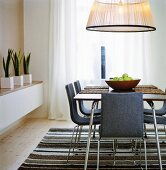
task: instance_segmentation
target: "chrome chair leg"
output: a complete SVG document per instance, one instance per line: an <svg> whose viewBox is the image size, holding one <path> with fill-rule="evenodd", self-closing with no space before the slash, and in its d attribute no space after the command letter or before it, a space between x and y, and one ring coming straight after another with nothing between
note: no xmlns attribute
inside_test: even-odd
<svg viewBox="0 0 166 170"><path fill-rule="evenodd" d="M79 137L78 136L78 140L79 142L81 137L83 126L80 126Z"/></svg>
<svg viewBox="0 0 166 170"><path fill-rule="evenodd" d="M79 144L81 138L81 134L82 132L83 126L80 126L79 131L78 129L79 132L77 142L76 148L78 148L78 144Z"/></svg>
<svg viewBox="0 0 166 170"><path fill-rule="evenodd" d="M77 140L78 136L77 138L79 130L79 126L77 126L76 134L75 139L73 146L73 151L74 153L74 149L75 149L77 145L77 142L78 138Z"/></svg>
<svg viewBox="0 0 166 170"><path fill-rule="evenodd" d="M100 151L100 138L98 141L98 146L97 159L97 170L99 170L99 163L100 159L99 161Z"/></svg>
<svg viewBox="0 0 166 170"><path fill-rule="evenodd" d="M164 124L164 130L166 136L166 128Z"/></svg>
<svg viewBox="0 0 166 170"><path fill-rule="evenodd" d="M140 142L140 167L141 165L141 160L142 150L141 146L142 148L141 143L141 139Z"/></svg>
<svg viewBox="0 0 166 170"><path fill-rule="evenodd" d="M113 159L114 157L113 161L113 165L117 164L116 163L115 161L117 160L115 160L116 148L116 143L115 145L116 141L117 140L113 140Z"/></svg>
<svg viewBox="0 0 166 170"><path fill-rule="evenodd" d="M70 144L70 146L67 158L67 162L68 164L70 154L73 141L75 129L79 127L77 126L75 126L73 130L72 136Z"/></svg>
<svg viewBox="0 0 166 170"><path fill-rule="evenodd" d="M92 128L93 119L94 111L96 105L96 101L93 101L91 112L90 122L89 127L88 137L87 146L85 159L84 170L86 170L87 169L88 159L90 147L91 136Z"/></svg>
<svg viewBox="0 0 166 170"><path fill-rule="evenodd" d="M134 152L134 148L136 148L136 141L135 143L134 139L131 140L132 148L131 146L132 152L133 153Z"/></svg>
<svg viewBox="0 0 166 170"><path fill-rule="evenodd" d="M137 139L134 140L135 144L133 151L134 149L134 165L136 165L136 161L137 149Z"/></svg>
<svg viewBox="0 0 166 170"><path fill-rule="evenodd" d="M157 146L158 156L159 165L160 169L160 170L164 169L162 167L162 162L161 158L160 147L158 133L157 125L156 116L154 103L151 101L152 102L148 102L148 103L152 109L153 113L154 124L155 132Z"/></svg>
<svg viewBox="0 0 166 170"><path fill-rule="evenodd" d="M137 140L133 140L134 142L134 149L132 150L135 150L135 154L136 156L137 148Z"/></svg>
<svg viewBox="0 0 166 170"><path fill-rule="evenodd" d="M145 136L147 139L147 133L146 124L144 122L144 130Z"/></svg>
<svg viewBox="0 0 166 170"><path fill-rule="evenodd" d="M144 144L145 156L145 169L147 170L147 156L146 143L146 139L144 137Z"/></svg>
<svg viewBox="0 0 166 170"><path fill-rule="evenodd" d="M95 138L96 126L97 125L94 125L93 138L94 139Z"/></svg>

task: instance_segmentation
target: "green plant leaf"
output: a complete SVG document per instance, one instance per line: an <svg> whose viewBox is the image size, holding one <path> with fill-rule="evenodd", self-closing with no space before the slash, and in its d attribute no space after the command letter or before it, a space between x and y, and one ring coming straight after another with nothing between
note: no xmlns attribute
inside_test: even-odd
<svg viewBox="0 0 166 170"><path fill-rule="evenodd" d="M5 59L3 57L3 66L5 74L5 77L9 77L10 76L9 69L12 55L13 51L12 49L8 49L8 55L5 63Z"/></svg>
<svg viewBox="0 0 166 170"><path fill-rule="evenodd" d="M15 73L15 76L20 76L20 64L21 60L20 55L20 50L17 54L17 52L14 53L12 59Z"/></svg>
<svg viewBox="0 0 166 170"><path fill-rule="evenodd" d="M24 74L29 74L29 70L30 60L31 54L30 52L27 56L26 58L24 54L23 64L24 70Z"/></svg>
<svg viewBox="0 0 166 170"><path fill-rule="evenodd" d="M6 70L5 59L3 57L3 64L4 72Z"/></svg>

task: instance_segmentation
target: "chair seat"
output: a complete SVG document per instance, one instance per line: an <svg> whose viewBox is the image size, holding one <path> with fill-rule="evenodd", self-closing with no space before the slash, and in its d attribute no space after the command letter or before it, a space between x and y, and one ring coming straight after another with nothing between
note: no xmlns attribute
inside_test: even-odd
<svg viewBox="0 0 166 170"><path fill-rule="evenodd" d="M89 116L91 115L91 110L89 109L84 108L84 115ZM95 109L94 111L94 115L97 116L101 115L101 109ZM86 109L86 110L85 111L85 109Z"/></svg>
<svg viewBox="0 0 166 170"><path fill-rule="evenodd" d="M155 110L156 115L161 116L165 114L166 114L166 111L162 108L163 109ZM153 113L152 109L144 109L144 114L148 115L152 115Z"/></svg>
<svg viewBox="0 0 166 170"><path fill-rule="evenodd" d="M153 124L154 122L153 116L149 115L144 115L144 123ZM156 116L157 125L158 124L162 124L166 125L166 117L162 116Z"/></svg>

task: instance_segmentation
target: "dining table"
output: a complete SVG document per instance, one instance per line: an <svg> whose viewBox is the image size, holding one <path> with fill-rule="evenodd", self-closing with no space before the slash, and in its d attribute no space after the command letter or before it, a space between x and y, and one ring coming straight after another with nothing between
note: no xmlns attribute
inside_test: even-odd
<svg viewBox="0 0 166 170"><path fill-rule="evenodd" d="M98 102L101 101L102 95L102 93L107 93L122 92L120 91L115 91L109 87L107 86L97 86L89 85L91 86L86 86L81 92L75 95L74 100L77 100L92 101L91 112L89 127L88 137L87 144L85 160L84 169L85 170L87 169L88 162L88 158L90 146L91 137L93 120L94 113L94 109L98 106ZM154 102L157 101L166 101L166 95L162 90L157 87L153 85L138 85L138 86L130 91L126 91L129 92L142 92L143 94L143 101L146 101L149 105L151 108L153 112L153 116L155 133L155 137L156 141L158 158L159 166L160 170L162 170L162 163L160 149L159 139L158 132L157 123L156 119L155 106Z"/></svg>

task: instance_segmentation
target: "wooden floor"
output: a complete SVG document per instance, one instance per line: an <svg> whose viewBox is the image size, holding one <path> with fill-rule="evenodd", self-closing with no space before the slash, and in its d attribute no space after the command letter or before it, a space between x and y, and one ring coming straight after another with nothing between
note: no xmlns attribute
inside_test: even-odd
<svg viewBox="0 0 166 170"><path fill-rule="evenodd" d="M48 130L49 128L54 127L67 127L69 128L74 126L75 125L71 122L65 121L56 121L44 119L27 119L24 124L20 126L16 129L0 140L0 170L17 170L18 168L24 161L36 146Z"/></svg>

